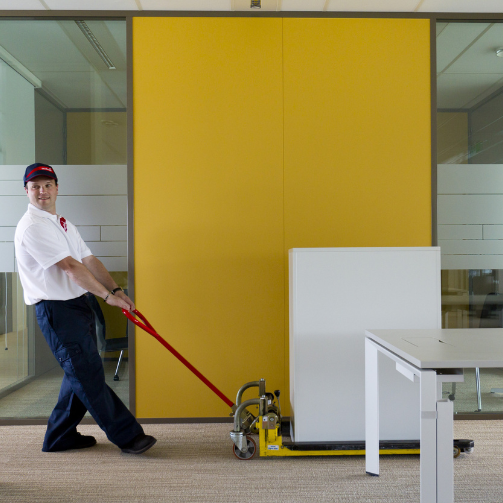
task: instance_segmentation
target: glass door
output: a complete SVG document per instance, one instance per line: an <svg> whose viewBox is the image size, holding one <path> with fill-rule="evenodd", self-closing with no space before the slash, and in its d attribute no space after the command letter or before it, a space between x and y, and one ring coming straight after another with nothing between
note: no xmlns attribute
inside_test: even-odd
<svg viewBox="0 0 503 503"><path fill-rule="evenodd" d="M494 328L503 326L503 251L503 24L482 22L439 22L437 26L437 137L438 151L437 168L438 182L437 201L438 241L442 251L442 311L444 328ZM503 411L503 369L484 369L479 371L465 371L465 382L452 389L450 384L443 391L454 399L454 408L456 413L494 413Z"/></svg>
<svg viewBox="0 0 503 503"><path fill-rule="evenodd" d="M46 418L55 405L62 377L62 371L49 349L36 323L33 307L25 306L16 270L13 239L17 223L26 210L28 202L22 180L26 166L35 162L42 162L53 166L59 178L58 212L75 225L95 256L101 260L121 287L127 290L127 135L126 22L122 20L4 20L0 21L0 419ZM98 334L97 345L103 359L108 383L127 405L129 401L127 337L127 321L120 311L91 296Z"/></svg>

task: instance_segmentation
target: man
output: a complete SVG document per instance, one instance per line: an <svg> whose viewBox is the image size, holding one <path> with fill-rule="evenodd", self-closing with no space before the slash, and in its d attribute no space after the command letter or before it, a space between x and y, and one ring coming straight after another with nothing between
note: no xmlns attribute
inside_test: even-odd
<svg viewBox="0 0 503 503"><path fill-rule="evenodd" d="M115 282L101 262L92 253L82 239L75 226L56 213L56 201L58 193L58 180L52 166L36 163L26 167L24 179L25 190L29 199L28 209L17 225L15 236L15 245L17 264L26 304L36 306L37 320L45 338L63 370L64 374L58 401L49 419L42 450L48 452L91 447L97 443L94 437L81 435L76 428L88 410L110 440L126 453L139 454L154 446L156 438L145 435L141 426L113 391L106 384L102 362L95 344L95 327L93 315L86 298L86 292L102 297L107 304L123 309L135 309L134 304Z"/></svg>

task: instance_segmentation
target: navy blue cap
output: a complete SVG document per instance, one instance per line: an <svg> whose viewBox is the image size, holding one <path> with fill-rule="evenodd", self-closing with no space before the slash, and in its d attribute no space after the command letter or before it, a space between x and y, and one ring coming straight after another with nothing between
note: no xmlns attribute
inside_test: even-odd
<svg viewBox="0 0 503 503"><path fill-rule="evenodd" d="M27 167L25 171L25 174L23 178L24 186L26 186L27 182L38 176L44 176L49 177L55 179L57 185L58 181L57 176L52 167L48 165L41 163L34 163Z"/></svg>

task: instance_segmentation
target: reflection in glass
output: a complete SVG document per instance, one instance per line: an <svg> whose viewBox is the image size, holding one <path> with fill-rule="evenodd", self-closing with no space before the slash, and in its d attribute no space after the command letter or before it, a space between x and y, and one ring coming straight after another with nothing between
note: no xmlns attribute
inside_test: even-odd
<svg viewBox="0 0 503 503"><path fill-rule="evenodd" d="M503 268L503 134L503 62L497 54L503 35L503 23L472 23L443 22L437 24L437 177L438 181L437 202L438 242L442 250L442 320L444 328L494 328L503 326L501 301L503 290L500 279ZM465 383L456 386L444 385L444 393L454 399L454 412L503 412L503 369L481 369L479 376L477 371L465 370Z"/></svg>
<svg viewBox="0 0 503 503"><path fill-rule="evenodd" d="M0 388L0 395L15 388L29 376L30 358L28 347L28 332L26 324L26 307L21 296L18 295L20 286L17 282L17 275L13 273L0 273Z"/></svg>

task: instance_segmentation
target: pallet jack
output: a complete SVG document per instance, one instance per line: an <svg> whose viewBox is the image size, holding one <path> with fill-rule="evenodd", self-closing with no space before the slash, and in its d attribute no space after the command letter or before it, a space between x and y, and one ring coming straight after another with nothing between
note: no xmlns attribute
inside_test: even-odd
<svg viewBox="0 0 503 503"><path fill-rule="evenodd" d="M258 432L259 438L259 451L261 457L316 456L334 456L365 455L365 441L343 441L326 443L322 442L310 443L296 443L291 440L290 427L289 421L282 418L280 403L280 391L276 390L272 393L266 391L265 379L247 383L241 387L237 394L234 416L234 429L230 434L233 444L233 453L239 460L249 460L255 456L257 449L256 443L251 435ZM419 441L394 441L380 441L380 454L420 454ZM474 440L462 439L453 439L453 456L458 457L462 452L469 453L474 451ZM242 394L245 390L252 387L259 387L259 398L247 400L241 403ZM258 417L254 416L246 409L257 404L259 408Z"/></svg>
<svg viewBox="0 0 503 503"><path fill-rule="evenodd" d="M228 398L159 335L145 317L137 310L130 311L123 309L123 314L137 326L153 336L190 370L232 409L230 416L234 418L234 427L230 434L233 445L233 453L238 460L251 460L257 452L257 445L252 435L259 434L259 447L260 457L314 456L330 456L365 455L365 441L355 442L351 441L324 443L296 443L291 440L290 423L281 416L280 391L275 389L274 393L267 392L265 379L246 383L238 391L235 404ZM420 454L419 441L381 441L379 454ZM457 457L463 452L470 454L474 449L474 440L456 439L453 442L453 456ZM243 394L248 388L258 387L258 398L242 401ZM248 408L258 406L258 416L254 415ZM134 315L139 316L140 322Z"/></svg>

